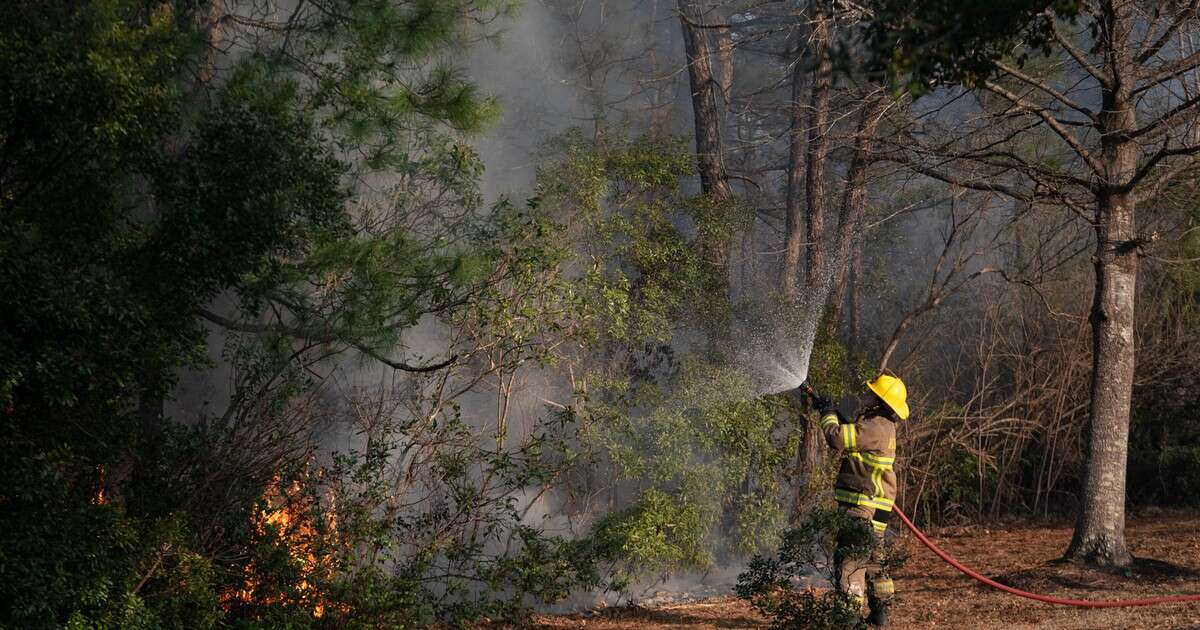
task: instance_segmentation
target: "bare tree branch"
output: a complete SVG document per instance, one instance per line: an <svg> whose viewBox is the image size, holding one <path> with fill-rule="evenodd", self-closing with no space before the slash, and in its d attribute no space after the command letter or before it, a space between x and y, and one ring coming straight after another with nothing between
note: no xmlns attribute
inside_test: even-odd
<svg viewBox="0 0 1200 630"><path fill-rule="evenodd" d="M1149 183L1134 191L1132 195L1137 203L1140 203L1155 198L1163 189L1168 184L1190 169L1198 167L1197 161L1191 160L1187 160L1175 165ZM1197 147L1191 147L1193 150L1192 154L1195 155Z"/></svg>
<svg viewBox="0 0 1200 630"><path fill-rule="evenodd" d="M1179 11L1173 21L1152 44L1146 45L1153 31L1148 31L1140 51L1134 61L1139 64L1143 64L1159 52L1177 30L1190 18L1195 17L1198 0L1191 0L1188 5Z"/></svg>
<svg viewBox="0 0 1200 630"><path fill-rule="evenodd" d="M1051 27L1050 31L1052 36L1055 40L1072 59L1084 70L1098 81L1103 86L1111 88L1113 82L1111 78L1098 68L1087 61L1083 52L1073 45L1054 23L1054 17L1052 13L1045 13L1046 17L1050 22Z"/></svg>
<svg viewBox="0 0 1200 630"><path fill-rule="evenodd" d="M1102 176L1105 172L1103 166L1092 156L1091 152L1060 123L1056 119L1049 111L1042 107L1026 100L1003 87L991 81L986 81L984 87L988 90L1008 100L1019 108L1038 116L1078 154L1091 169L1094 174Z"/></svg>
<svg viewBox="0 0 1200 630"><path fill-rule="evenodd" d="M1043 82L1033 78L1016 69L1003 62L997 62L997 67L1013 77L1027 84L1036 89L1040 90L1053 97L1064 105L1081 113L1088 117L1094 123L1098 122L1098 117L1091 109L1081 105L1077 102L1064 94L1050 87Z"/></svg>
<svg viewBox="0 0 1200 630"><path fill-rule="evenodd" d="M1200 93L1185 100L1169 110L1151 122L1135 130L1129 134L1130 140L1160 132L1167 132L1182 124L1195 121L1193 117L1183 115L1191 112L1194 107L1200 103Z"/></svg>
<svg viewBox="0 0 1200 630"><path fill-rule="evenodd" d="M1148 81L1137 88L1139 92L1163 83L1200 66L1200 50L1172 62L1151 68L1141 68L1137 74L1137 79Z"/></svg>

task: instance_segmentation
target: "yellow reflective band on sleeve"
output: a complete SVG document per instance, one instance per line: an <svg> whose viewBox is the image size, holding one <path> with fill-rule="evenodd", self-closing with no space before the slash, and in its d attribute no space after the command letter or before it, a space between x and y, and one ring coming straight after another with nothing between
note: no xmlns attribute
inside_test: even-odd
<svg viewBox="0 0 1200 630"><path fill-rule="evenodd" d="M835 500L853 505L865 506L886 511L891 511L894 505L894 501L881 496L873 497L857 492L840 488L834 488Z"/></svg>
<svg viewBox="0 0 1200 630"><path fill-rule="evenodd" d="M822 426L827 428L827 427L838 424L838 418L836 414L828 414L822 418Z"/></svg>
<svg viewBox="0 0 1200 630"><path fill-rule="evenodd" d="M883 457L874 455L870 453L863 453L863 457L866 463L879 468L891 469L892 466L895 462L895 457Z"/></svg>
<svg viewBox="0 0 1200 630"><path fill-rule="evenodd" d="M856 429L854 424L844 424L842 427L842 439L844 448L848 450L854 450L857 448L856 439Z"/></svg>
<svg viewBox="0 0 1200 630"><path fill-rule="evenodd" d="M874 489L874 496L879 497L883 496L884 492L882 482L882 476L884 469L880 468L876 468L872 470L871 478Z"/></svg>
<svg viewBox="0 0 1200 630"><path fill-rule="evenodd" d="M886 532L888 525L887 523L872 520L871 524L875 532L882 534Z"/></svg>
<svg viewBox="0 0 1200 630"><path fill-rule="evenodd" d="M882 470L892 470L892 465L896 458L887 458L875 456L865 452L856 451L847 453L847 456L862 462L874 468Z"/></svg>

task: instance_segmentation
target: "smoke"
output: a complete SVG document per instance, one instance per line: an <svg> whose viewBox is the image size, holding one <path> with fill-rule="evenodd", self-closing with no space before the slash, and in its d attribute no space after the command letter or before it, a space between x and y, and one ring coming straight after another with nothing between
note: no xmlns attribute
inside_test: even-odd
<svg viewBox="0 0 1200 630"><path fill-rule="evenodd" d="M485 134L471 140L486 166L481 191L487 205L509 196L519 202L531 195L542 148L546 140L576 126L598 127L597 116L612 116L606 122L624 124L626 133L639 133L656 123L638 117L637 103L649 101L669 112L669 125L687 129L690 115L685 96L672 89L681 84L682 50L678 24L668 2L652 2L655 13L641 14L643 2L583 3L573 22L563 20L559 9L569 1L528 1L520 18L511 22L499 41L480 41L467 51L464 63L467 75L499 100L503 118ZM795 303L769 305L765 316L733 324L738 363L752 376L755 394L771 394L793 389L807 379L814 346L833 284L832 260L829 271L804 289ZM554 403L569 402L572 393L554 371L527 367L508 414L508 430L517 444ZM637 599L670 601L729 593L742 567L736 563L704 573L683 574L639 584L632 592ZM526 524L537 526L552 534L573 535L587 522L571 522L560 497L531 489L514 495ZM338 386L346 393L403 389L413 380L382 366L348 359L337 366ZM452 340L448 328L430 316L405 333L401 346L414 363L443 357ZM497 394L494 382L485 380L457 400L463 420L481 432L496 418ZM928 259L936 240L932 227L917 230L920 240L885 248L890 264ZM760 279L772 275L768 264L754 262L755 252L740 261L760 278L734 284L738 295L766 303L769 287ZM327 436L323 446L346 450L362 448L364 437L348 424ZM587 592L561 605L560 610L618 603L616 594ZM187 387L176 397L182 407L192 407L199 398L211 398L218 392L206 383L204 393L192 395ZM914 274L901 276L896 286L905 294L915 291L924 279ZM876 323L892 319L892 314L881 311L869 318ZM592 39L606 40L614 49L598 57L606 49ZM637 70L631 73L617 70L617 61ZM214 363L219 363L219 343L213 341ZM657 82L656 93L644 88ZM618 114L603 110L611 106Z"/></svg>
<svg viewBox="0 0 1200 630"><path fill-rule="evenodd" d="M465 64L466 74L486 92L494 96L501 106L502 118L481 137L472 140L486 167L481 190L487 203L492 203L506 196L520 200L530 195L536 172L537 157L542 143L548 138L562 133L579 122L583 113L578 91L573 87L561 57L562 35L561 26L542 2L527 2L519 16L494 40L481 41L472 48Z"/></svg>

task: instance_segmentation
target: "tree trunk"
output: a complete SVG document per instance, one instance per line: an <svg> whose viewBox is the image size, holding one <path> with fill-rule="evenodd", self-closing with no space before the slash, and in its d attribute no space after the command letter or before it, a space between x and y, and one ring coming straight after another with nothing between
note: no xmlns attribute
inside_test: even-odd
<svg viewBox="0 0 1200 630"><path fill-rule="evenodd" d="M873 101L869 100L865 102L861 120L857 131L852 159L846 175L846 183L840 208L832 258L825 256L821 265L831 265L832 269L818 269L822 279L830 275L836 283L830 299L830 316L827 323L829 335L836 334L842 315L842 310L848 288L851 251L856 250L866 212L867 192L867 169L870 163L868 152L879 121L884 100L880 98Z"/></svg>
<svg viewBox="0 0 1200 630"><path fill-rule="evenodd" d="M1082 497L1074 535L1066 554L1071 559L1106 566L1127 566L1131 561L1124 535L1125 511L1125 485L1132 387L1135 367L1134 325L1137 261L1134 199L1126 188L1137 168L1138 146L1127 135L1137 127L1131 86L1133 70L1128 50L1128 35L1131 19L1127 7L1106 6L1102 38L1111 84L1103 89L1103 108L1100 115L1101 137L1101 159L1106 177L1099 184L1096 215L1095 290L1090 318L1093 334L1093 369L1091 385L1087 464L1082 486Z"/></svg>
<svg viewBox="0 0 1200 630"><path fill-rule="evenodd" d="M1098 240L1094 263L1096 276L1095 291L1090 319L1093 330L1093 372L1091 384L1088 461L1082 488L1082 501L1073 538L1067 553L1068 557L1101 565L1126 566L1131 560L1124 538L1125 485L1132 387L1135 365L1134 322L1137 260L1135 248L1123 251L1132 240L1133 203L1127 199L1101 202L1101 224L1097 226Z"/></svg>
<svg viewBox="0 0 1200 630"><path fill-rule="evenodd" d="M830 90L832 79L832 63L830 57L830 18L821 0L813 0L810 4L814 26L812 41L815 58L810 108L807 123L807 140L808 148L806 157L805 190L808 211L805 226L807 244L806 267L806 284L810 287L815 287L820 274L824 270L826 254L822 241L828 204L826 193L825 169L829 154L828 132L830 115Z"/></svg>
<svg viewBox="0 0 1200 630"><path fill-rule="evenodd" d="M718 84L714 79L707 36L703 29L692 25L702 23L702 14L693 0L678 0L692 99L699 174L703 193L720 200L732 198L732 191L724 170L721 153L720 118L717 96Z"/></svg>
<svg viewBox="0 0 1200 630"><path fill-rule="evenodd" d="M795 300L799 294L800 260L803 252L805 261L805 285L810 288L815 285L818 269L823 268L825 254L821 243L828 204L824 169L829 155L828 138L830 91L832 80L832 64L829 53L830 37L830 18L820 0L814 0L808 5L813 29L808 45L811 57L812 87L807 108L803 103L803 80L806 64L797 61L792 76L791 124L786 207L787 224L783 266L781 272L781 291L786 298Z"/></svg>
<svg viewBox="0 0 1200 630"><path fill-rule="evenodd" d="M802 257L804 244L804 218L802 206L802 194L804 183L804 151L803 128L805 117L802 104L803 84L803 64L797 59L792 75L791 106L791 127L789 141L789 160L787 172L786 209L786 230L784 254L780 278L780 291L786 299L794 300L798 297L800 278L800 262Z"/></svg>
<svg viewBox="0 0 1200 630"><path fill-rule="evenodd" d="M859 292L861 288L862 245L859 241L853 246L848 263L849 275L847 294L846 316L847 320L847 348L852 354L860 350L861 327L859 313Z"/></svg>
<svg viewBox="0 0 1200 630"><path fill-rule="evenodd" d="M827 316L824 320L824 333L831 338L838 336L844 316L846 298L848 287L848 265L839 260L834 272L832 289L829 295L827 311Z"/></svg>
<svg viewBox="0 0 1200 630"><path fill-rule="evenodd" d="M813 414L804 414L802 420L804 427L801 443L796 456L796 481L793 485L793 497L791 509L791 521L796 522L800 515L804 514L817 498L829 492L828 487L822 483L822 477L813 473L819 471L824 461L825 446L823 433L820 428L818 419L809 416Z"/></svg>
<svg viewBox="0 0 1200 630"><path fill-rule="evenodd" d="M717 65L716 76L720 89L723 107L727 110L731 109L732 90L734 77L733 68L733 53L734 49L731 30L727 25L713 29L714 37L717 43Z"/></svg>
<svg viewBox="0 0 1200 630"><path fill-rule="evenodd" d="M703 18L695 0L677 0L684 41L692 99L699 178L703 194L713 202L718 212L725 211L725 205L734 197L726 172L721 151L721 111L718 100L719 86L713 75L708 35L702 25ZM697 245L699 255L707 267L710 293L728 298L730 294L730 264L733 235L723 230L702 230ZM708 332L708 352L714 356L728 355L732 350L728 309L711 309L702 316L702 325Z"/></svg>

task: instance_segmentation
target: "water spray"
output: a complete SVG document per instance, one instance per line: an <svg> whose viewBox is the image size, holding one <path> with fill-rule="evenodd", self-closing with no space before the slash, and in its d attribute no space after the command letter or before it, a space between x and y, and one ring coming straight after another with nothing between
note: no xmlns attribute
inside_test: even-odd
<svg viewBox="0 0 1200 630"><path fill-rule="evenodd" d="M834 265L832 261L814 282L805 286L797 300L783 304L770 321L753 326L744 331L748 343L742 349L741 363L755 368L758 393L773 394L788 392L807 385L809 367L821 320L832 285Z"/></svg>

